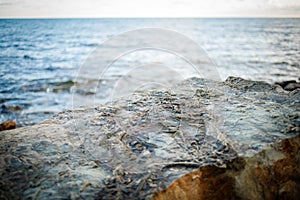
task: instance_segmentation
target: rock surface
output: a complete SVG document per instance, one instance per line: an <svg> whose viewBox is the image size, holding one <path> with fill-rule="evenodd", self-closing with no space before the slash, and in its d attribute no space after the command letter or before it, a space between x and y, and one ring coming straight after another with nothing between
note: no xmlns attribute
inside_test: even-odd
<svg viewBox="0 0 300 200"><path fill-rule="evenodd" d="M0 124L0 131L9 130L17 128L17 126L15 122L13 121L6 121Z"/></svg>
<svg viewBox="0 0 300 200"><path fill-rule="evenodd" d="M210 199L222 197L226 199L269 199L284 198L297 199L300 183L299 176L300 90L289 92L277 87L261 82L248 81L238 78L230 77L224 82L215 82L195 78L184 81L168 91L141 92L105 105L64 112L38 125L26 127L0 133L0 197L11 199L27 198L32 199L181 199Z"/></svg>
<svg viewBox="0 0 300 200"><path fill-rule="evenodd" d="M289 81L277 82L274 84L280 85L284 90L291 91L298 89L300 89L300 82L296 82L295 80L291 80Z"/></svg>
<svg viewBox="0 0 300 200"><path fill-rule="evenodd" d="M227 163L227 168L220 168L213 166L206 166L182 176L173 183L168 188L154 196L152 200L175 199L181 200L192 199L255 199L259 200L268 199L299 199L300 193L300 134L292 138L283 140L262 151L251 158L243 158L239 157Z"/></svg>

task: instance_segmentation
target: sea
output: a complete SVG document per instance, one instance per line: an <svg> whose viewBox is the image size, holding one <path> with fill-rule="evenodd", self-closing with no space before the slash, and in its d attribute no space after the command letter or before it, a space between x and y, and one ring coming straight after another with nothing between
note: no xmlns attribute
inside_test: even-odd
<svg viewBox="0 0 300 200"><path fill-rule="evenodd" d="M229 76L238 76L246 79L262 81L270 83L288 80L298 80L300 76L300 19L284 18L192 18L182 18L162 19L158 18L106 19L0 19L0 123L7 120L14 120L18 126L26 126L36 124L62 111L76 108L74 97L77 102L88 102L87 99L100 104L108 101L112 95L119 94L124 88L145 89L145 83L155 83L177 82L183 79L199 75L187 66L193 66L202 71L203 79L212 67L216 77L223 81ZM102 59L110 59L111 64L103 66ZM95 70L95 66L91 67L91 61L98 63L100 70ZM155 47L147 48L150 43L157 43ZM143 81L138 81L139 77L144 77ZM102 89L94 89L102 84ZM205 67L208 61L210 68ZM127 94L136 90L128 90ZM126 82L126 77L132 79ZM205 62L201 60L205 56ZM129 87L130 81L133 86Z"/></svg>

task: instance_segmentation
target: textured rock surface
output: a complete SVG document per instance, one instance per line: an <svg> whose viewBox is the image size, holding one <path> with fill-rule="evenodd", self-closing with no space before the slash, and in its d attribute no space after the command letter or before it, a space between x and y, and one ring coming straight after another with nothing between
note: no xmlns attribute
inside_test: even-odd
<svg viewBox="0 0 300 200"><path fill-rule="evenodd" d="M274 84L280 85L284 90L291 91L295 90L300 88L300 82L296 82L295 80L292 80L290 81L277 82Z"/></svg>
<svg viewBox="0 0 300 200"><path fill-rule="evenodd" d="M54 199L60 198L77 199L146 199L152 197L156 199L182 199L217 198L221 196L230 198L255 199L286 197L294 198L299 190L299 158L300 90L288 92L279 87L272 86L265 83L249 81L232 77L223 83L202 80L196 78L184 81L169 91L142 92L106 105L75 110L62 113L38 125L0 132L0 189L1 197L13 198Z"/></svg>
<svg viewBox="0 0 300 200"><path fill-rule="evenodd" d="M15 129L17 127L15 122L11 121L6 121L0 124L0 131L8 130Z"/></svg>
<svg viewBox="0 0 300 200"><path fill-rule="evenodd" d="M185 175L176 180L173 184L163 191L154 195L153 200L172 199L247 199L299 199L300 193L300 135L296 136L276 143L250 158L244 158L238 157L227 163L227 168L220 168L213 166L206 166Z"/></svg>

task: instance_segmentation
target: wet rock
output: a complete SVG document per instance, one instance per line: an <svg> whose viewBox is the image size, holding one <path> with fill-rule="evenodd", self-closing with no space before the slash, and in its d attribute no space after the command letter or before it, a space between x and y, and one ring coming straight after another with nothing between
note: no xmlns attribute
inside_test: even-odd
<svg viewBox="0 0 300 200"><path fill-rule="evenodd" d="M292 91L300 88L300 83L290 83L288 84L283 88L288 91Z"/></svg>
<svg viewBox="0 0 300 200"><path fill-rule="evenodd" d="M294 80L289 80L289 81L275 82L275 84L279 85L283 88L289 84L292 83L296 83L296 81Z"/></svg>
<svg viewBox="0 0 300 200"><path fill-rule="evenodd" d="M0 112L3 113L8 113L12 112L21 111L23 110L23 108L19 106L15 106L5 105L3 104L1 107L1 111Z"/></svg>
<svg viewBox="0 0 300 200"><path fill-rule="evenodd" d="M0 196L9 199L79 199L193 199L242 198L240 199L294 198L299 190L299 164L300 90L286 92L264 82L247 81L240 78L230 77L224 83L194 78L183 81L169 90L158 90L136 93L129 97L102 105L64 112L38 125L21 128L0 134Z"/></svg>
<svg viewBox="0 0 300 200"><path fill-rule="evenodd" d="M0 131L8 130L15 129L17 127L15 122L13 121L6 121L0 124Z"/></svg>
<svg viewBox="0 0 300 200"><path fill-rule="evenodd" d="M280 85L284 90L291 91L295 90L300 88L300 82L296 82L295 80L291 80L289 81L277 82L274 84Z"/></svg>

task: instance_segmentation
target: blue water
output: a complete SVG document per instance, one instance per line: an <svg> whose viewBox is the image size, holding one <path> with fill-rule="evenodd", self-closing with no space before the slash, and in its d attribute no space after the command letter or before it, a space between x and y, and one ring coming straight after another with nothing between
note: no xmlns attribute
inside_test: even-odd
<svg viewBox="0 0 300 200"><path fill-rule="evenodd" d="M232 75L254 80L261 80L271 83L284 80L298 79L300 75L300 19L37 19L15 20L1 19L0 24L0 106L0 122L10 119L16 121L19 126L23 126L38 123L56 113L70 108L71 90L75 80L76 74L79 68L98 45L118 34L135 29L150 27L163 28L176 31L185 35L193 40L201 46L218 67L221 79L225 80L227 76ZM16 106L21 107L23 110L15 110Z"/></svg>

